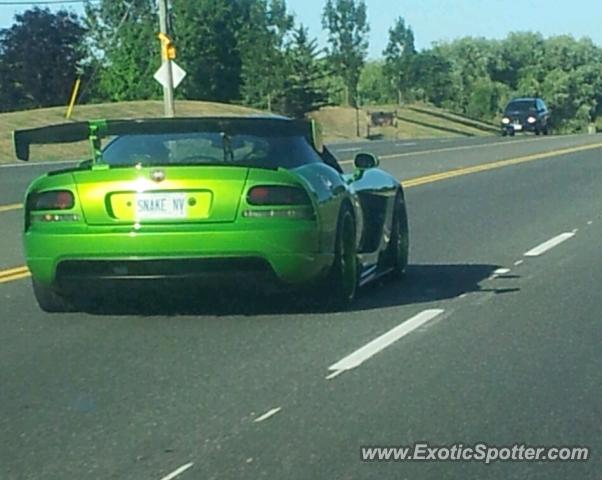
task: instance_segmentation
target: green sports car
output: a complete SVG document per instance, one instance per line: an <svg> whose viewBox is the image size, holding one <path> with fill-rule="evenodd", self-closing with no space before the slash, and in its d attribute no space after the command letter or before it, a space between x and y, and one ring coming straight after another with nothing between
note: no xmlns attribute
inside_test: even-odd
<svg viewBox="0 0 602 480"><path fill-rule="evenodd" d="M319 126L314 121L299 121L276 116L247 116L95 121L79 122L14 132L16 157L27 162L30 155L30 145L73 142L89 139L93 157L69 169L51 172L35 180L26 192L24 241L27 263L32 275L34 293L41 308L49 312L73 310L78 296L86 295L85 282L109 282L189 279L202 284L242 283L308 290L320 296L334 308L343 308L354 299L357 287L386 274L401 275L407 266L409 241L406 209L403 188L393 176L379 169L377 157L363 152L355 156L355 173L345 174L332 153L322 143Z"/></svg>

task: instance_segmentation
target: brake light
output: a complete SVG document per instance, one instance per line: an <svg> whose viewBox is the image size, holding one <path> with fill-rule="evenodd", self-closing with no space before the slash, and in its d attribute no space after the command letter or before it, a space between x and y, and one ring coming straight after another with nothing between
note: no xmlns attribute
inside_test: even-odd
<svg viewBox="0 0 602 480"><path fill-rule="evenodd" d="M309 196L304 189L298 187L282 186L255 186L248 191L247 200L250 205L264 206L265 205L310 205L311 203Z"/></svg>
<svg viewBox="0 0 602 480"><path fill-rule="evenodd" d="M54 191L49 191L40 193L36 193L31 196L28 202L30 211L61 210L68 210L73 208L75 204L75 199L72 192L65 190L58 190Z"/></svg>

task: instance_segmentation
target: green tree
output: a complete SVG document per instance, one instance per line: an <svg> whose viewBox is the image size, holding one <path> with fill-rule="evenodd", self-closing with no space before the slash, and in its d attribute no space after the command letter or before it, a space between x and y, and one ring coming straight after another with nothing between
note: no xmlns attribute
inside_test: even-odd
<svg viewBox="0 0 602 480"><path fill-rule="evenodd" d="M526 83L534 86L538 85L543 79L545 72L539 67L542 63L545 56L545 44L543 36L539 33L527 32L516 32L508 34L510 35L500 43L497 54L499 57L496 67L492 73L492 80L503 83L513 90L519 89L519 81L524 81L527 76L529 79Z"/></svg>
<svg viewBox="0 0 602 480"><path fill-rule="evenodd" d="M323 79L318 82L320 88L326 93L328 105L341 105L346 103L347 98L346 93L347 89L343 80L340 76L335 73L332 64L328 58L328 57L320 59L319 63L327 74Z"/></svg>
<svg viewBox="0 0 602 480"><path fill-rule="evenodd" d="M471 94L468 99L466 114L470 117L488 121L493 121L495 117L499 112L502 102L506 102L510 93L509 87L503 84L493 81L489 78L484 78L474 82Z"/></svg>
<svg viewBox="0 0 602 480"><path fill-rule="evenodd" d="M293 33L292 41L287 49L287 75L281 97L277 99L277 109L284 114L297 118L303 118L306 114L319 108L327 103L327 95L322 85L327 73L323 63L319 58L319 51L316 39L310 39L307 29L302 24Z"/></svg>
<svg viewBox="0 0 602 480"><path fill-rule="evenodd" d="M416 54L412 62L412 83L414 91L416 97L434 104L440 106L452 101L456 96L456 87L452 73L452 64L445 56L440 54L437 50L426 50Z"/></svg>
<svg viewBox="0 0 602 480"><path fill-rule="evenodd" d="M178 62L187 72L187 76L182 85L178 90L178 94L190 99L230 102L240 99L242 63L238 49L237 32L240 28L240 5L236 2L225 2L221 0L200 0L192 2L188 0L173 0L173 28L177 40Z"/></svg>
<svg viewBox="0 0 602 480"><path fill-rule="evenodd" d="M396 95L384 73L385 67L384 61L379 60L375 61L368 61L365 65L363 69L359 80L358 89L362 104L371 104L376 105L381 104L387 104L396 101Z"/></svg>
<svg viewBox="0 0 602 480"><path fill-rule="evenodd" d="M322 20L323 26L328 32L328 41L330 45L329 55L335 71L343 80L346 90L346 104L357 105L357 89L361 73L367 56L369 28L366 5L363 0L328 0L324 8Z"/></svg>
<svg viewBox="0 0 602 480"><path fill-rule="evenodd" d="M412 84L412 63L416 53L414 42L414 34L410 26L406 26L404 19L399 17L396 21L394 26L389 30L389 41L387 46L383 53L385 60L385 67L384 72L390 83L396 89L398 96L398 103L402 103L402 96L410 91Z"/></svg>
<svg viewBox="0 0 602 480"><path fill-rule="evenodd" d="M268 4L267 0L249 0L240 2L242 6L239 19L240 25L238 40L238 49L241 55L242 67L242 96L245 103L257 107L271 110L273 100L282 95L286 74L286 64L285 43L287 36L293 28L294 21L292 15L287 13L284 0L271 0Z"/></svg>
<svg viewBox="0 0 602 480"><path fill-rule="evenodd" d="M454 99L448 102L453 105L454 109L462 113L466 113L476 84L486 80L491 80L491 73L498 68L499 53L498 42L482 38L465 37L454 41L450 43L437 45L436 50L438 54L446 58L452 64L452 79L454 90Z"/></svg>
<svg viewBox="0 0 602 480"><path fill-rule="evenodd" d="M542 95L546 98L553 113L552 119L557 130L570 132L577 131L584 131L589 123L594 122L599 112L599 103L602 90L602 67L599 63L584 65L568 72L559 67L549 73L542 85Z"/></svg>
<svg viewBox="0 0 602 480"><path fill-rule="evenodd" d="M151 0L132 0L126 3L120 0L102 0L98 3L87 3L85 8L86 14L86 23L91 34L90 43L91 51L95 53L96 61L100 67L98 71L98 94L101 100L119 101L157 98L161 90L160 85L154 80L153 75L160 65L160 45L157 37L158 21L155 2Z"/></svg>
<svg viewBox="0 0 602 480"><path fill-rule="evenodd" d="M0 110L10 110L53 106L67 103L74 81L80 72L85 57L84 38L86 32L78 16L63 10L53 13L46 9L33 8L15 16L15 23L9 28L0 30Z"/></svg>
<svg viewBox="0 0 602 480"><path fill-rule="evenodd" d="M570 72L581 66L595 62L597 59L597 48L590 39L575 40L571 35L561 35L548 38L544 43L545 55L540 64L546 72L555 69L560 69L566 72Z"/></svg>

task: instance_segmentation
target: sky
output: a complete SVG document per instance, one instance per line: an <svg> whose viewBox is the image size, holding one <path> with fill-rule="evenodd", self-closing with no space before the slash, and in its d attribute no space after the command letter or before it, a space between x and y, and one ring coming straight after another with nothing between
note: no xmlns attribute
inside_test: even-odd
<svg viewBox="0 0 602 480"><path fill-rule="evenodd" d="M538 31L546 35L569 34L578 38L587 36L602 47L602 0L387 0L366 0L371 29L369 55L372 59L380 57L388 38L388 31L397 17L402 16L413 29L418 49L428 48L435 42L451 40L464 36L478 36L490 38L503 38L511 31ZM321 14L325 0L287 0L288 9L293 12L297 20L308 27L312 36L317 37L323 47L326 43L326 36L321 27ZM11 25L14 14L27 8L0 5L0 29ZM65 5L69 9L81 12L81 7Z"/></svg>

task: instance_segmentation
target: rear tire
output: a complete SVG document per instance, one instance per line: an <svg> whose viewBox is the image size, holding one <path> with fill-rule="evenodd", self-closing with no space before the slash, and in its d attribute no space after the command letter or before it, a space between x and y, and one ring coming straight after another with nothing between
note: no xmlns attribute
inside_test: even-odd
<svg viewBox="0 0 602 480"><path fill-rule="evenodd" d="M322 295L324 295L328 307L335 310L339 310L346 309L354 300L359 283L356 241L356 226L354 217L351 208L347 205L343 205L338 217L335 245L335 259L330 272L324 285Z"/></svg>
<svg viewBox="0 0 602 480"><path fill-rule="evenodd" d="M74 311L74 306L67 298L60 294L51 286L41 283L34 279L32 279L33 290L39 307L44 311L48 313L61 313Z"/></svg>
<svg viewBox="0 0 602 480"><path fill-rule="evenodd" d="M390 244L387 249L388 266L393 269L391 276L396 279L401 279L404 275L408 264L409 256L409 230L407 212L401 191L396 197L394 210Z"/></svg>

